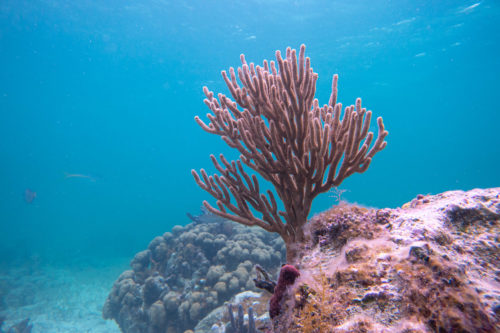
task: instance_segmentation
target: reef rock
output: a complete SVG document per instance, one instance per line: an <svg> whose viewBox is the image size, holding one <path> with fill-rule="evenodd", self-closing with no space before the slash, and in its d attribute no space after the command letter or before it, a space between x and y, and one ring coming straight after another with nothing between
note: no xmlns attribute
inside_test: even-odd
<svg viewBox="0 0 500 333"><path fill-rule="evenodd" d="M500 188L447 192L436 195L421 195L398 209L370 209L344 204L335 207L312 218L309 224L311 237L309 246L299 265L300 274L293 295L295 306L275 319L273 324L278 332L450 332L500 332Z"/></svg>

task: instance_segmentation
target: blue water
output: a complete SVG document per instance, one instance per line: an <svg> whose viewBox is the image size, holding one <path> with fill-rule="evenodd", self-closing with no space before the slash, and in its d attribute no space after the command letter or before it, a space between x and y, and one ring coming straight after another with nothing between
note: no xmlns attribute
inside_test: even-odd
<svg viewBox="0 0 500 333"><path fill-rule="evenodd" d="M197 213L202 201L211 198L194 184L190 170L204 167L212 171L209 153L234 155L219 138L202 131L192 118L207 113L201 86L207 85L213 91L228 93L219 71L238 65L241 52L251 61L259 63L274 57L274 52L305 43L315 71L320 74L316 92L321 104L328 102L332 74L339 73L339 101L349 105L359 96L375 116L382 116L389 132L387 149L376 155L367 173L350 176L341 186L346 200L374 207L398 207L420 193L436 193L448 190L499 186L500 147L498 138L500 111L497 99L500 86L500 4L496 1L201 1L125 1L1 0L0 7L0 256L2 263L37 256L63 261L82 256L103 258L130 256L146 247L149 241L177 224L187 224L186 212ZM313 213L329 208L336 201L326 193L314 202ZM38 194L30 205L23 198L27 187Z"/></svg>

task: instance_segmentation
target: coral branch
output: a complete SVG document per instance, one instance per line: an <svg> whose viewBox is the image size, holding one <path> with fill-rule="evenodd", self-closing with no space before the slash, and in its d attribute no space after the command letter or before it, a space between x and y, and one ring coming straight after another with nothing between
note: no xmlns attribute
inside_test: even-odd
<svg viewBox="0 0 500 333"><path fill-rule="evenodd" d="M219 93L216 99L213 92L204 87L205 103L211 111L207 116L209 120L208 125L196 116L195 121L207 132L218 135L231 147L239 151L241 160L228 162L222 154L219 158L220 164L212 154L211 159L219 175L208 176L204 170L200 170L201 178L194 169L192 173L198 185L217 199L217 209L206 202L204 204L210 212L249 226L256 225L281 235L287 245L288 259L292 261L294 256L293 245L304 240L303 227L307 220L313 199L318 195L340 185L342 181L354 173L361 173L367 170L374 155L386 147L386 132L381 118L377 119L379 135L372 146L373 134L369 130L372 113L361 106L361 99L356 99L356 104L346 107L342 116L342 105L337 102L338 88L338 75L333 75L331 96L328 104L321 107L314 97L318 75L311 69L309 57L305 57L305 46L301 45L297 60L296 50L288 48L284 59L278 50L276 56L277 69L274 61L264 61L263 67L246 62L245 57L241 55L242 66L236 71L232 68L221 73L233 99ZM258 179L247 174L242 163L257 172L264 179L272 184L284 207L284 211L278 211L275 197L271 191L261 195Z"/></svg>

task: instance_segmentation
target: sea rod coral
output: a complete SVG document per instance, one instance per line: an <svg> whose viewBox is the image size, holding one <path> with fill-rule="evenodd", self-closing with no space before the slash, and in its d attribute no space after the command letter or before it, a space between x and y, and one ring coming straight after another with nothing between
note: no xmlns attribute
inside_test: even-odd
<svg viewBox="0 0 500 333"><path fill-rule="evenodd" d="M220 136L230 146L241 154L239 160L230 162L221 154L219 160L211 154L212 161L219 174L209 176L203 168L199 173L192 169L196 183L217 200L217 207L212 206L205 200L204 205L210 212L248 226L259 226L268 231L277 233L284 239L287 249L287 261L293 264L298 254L298 245L304 242L305 238L303 227L306 223L313 199L320 194L340 185L342 181L354 173L361 173L367 170L374 155L386 147L385 138L387 134L381 117L377 118L378 136L373 144L374 135L369 130L372 113L361 106L361 99L356 99L356 105L347 106L341 118L342 104L337 102L337 75L333 76L332 89L329 103L320 107L318 100L314 98L318 74L313 71L309 58L305 56L305 46L302 45L297 59L296 51L288 48L284 60L278 50L276 54L277 67L274 61L265 60L262 67L246 63L245 56L241 55L242 66L236 70L241 84L237 82L236 71L230 67L229 75L223 70L222 75L234 100L220 93L217 99L207 87L203 89L206 96L205 103L211 111L207 116L210 122L206 125L199 117L195 117L196 122L207 132ZM252 169L264 179L272 184L285 209L278 208L274 192L261 193L257 175L248 175L243 165Z"/></svg>

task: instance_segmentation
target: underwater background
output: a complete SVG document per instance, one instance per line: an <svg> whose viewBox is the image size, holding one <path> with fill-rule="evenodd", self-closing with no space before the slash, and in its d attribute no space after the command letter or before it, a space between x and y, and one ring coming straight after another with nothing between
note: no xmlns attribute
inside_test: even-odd
<svg viewBox="0 0 500 333"><path fill-rule="evenodd" d="M276 50L297 49L304 43L314 71L319 74L316 95L321 105L328 102L333 74L339 74L339 102L350 106L358 96L375 117L382 116L389 135L387 148L375 156L368 172L351 176L339 188L346 190L341 199L372 207L398 207L419 194L437 193L449 190L499 186L500 142L498 136L500 120L498 97L500 86L500 3L492 0L476 1L174 1L159 0L125 1L1 0L0 5L0 263L3 271L35 262L68 265L77 270L85 270L118 266L109 277L101 276L107 289L134 254L147 246L150 240L175 226L189 223L186 213L198 214L202 200L214 201L194 183L190 169L214 171L208 155L222 153L234 159L238 156L218 137L204 132L194 121L195 114L205 118L208 109L203 102L202 87L229 94L219 72L240 65L239 55L244 52L247 61L262 64L263 59L274 60ZM330 207L337 202L328 192L315 200L311 216ZM98 306L105 299L95 299Z"/></svg>

